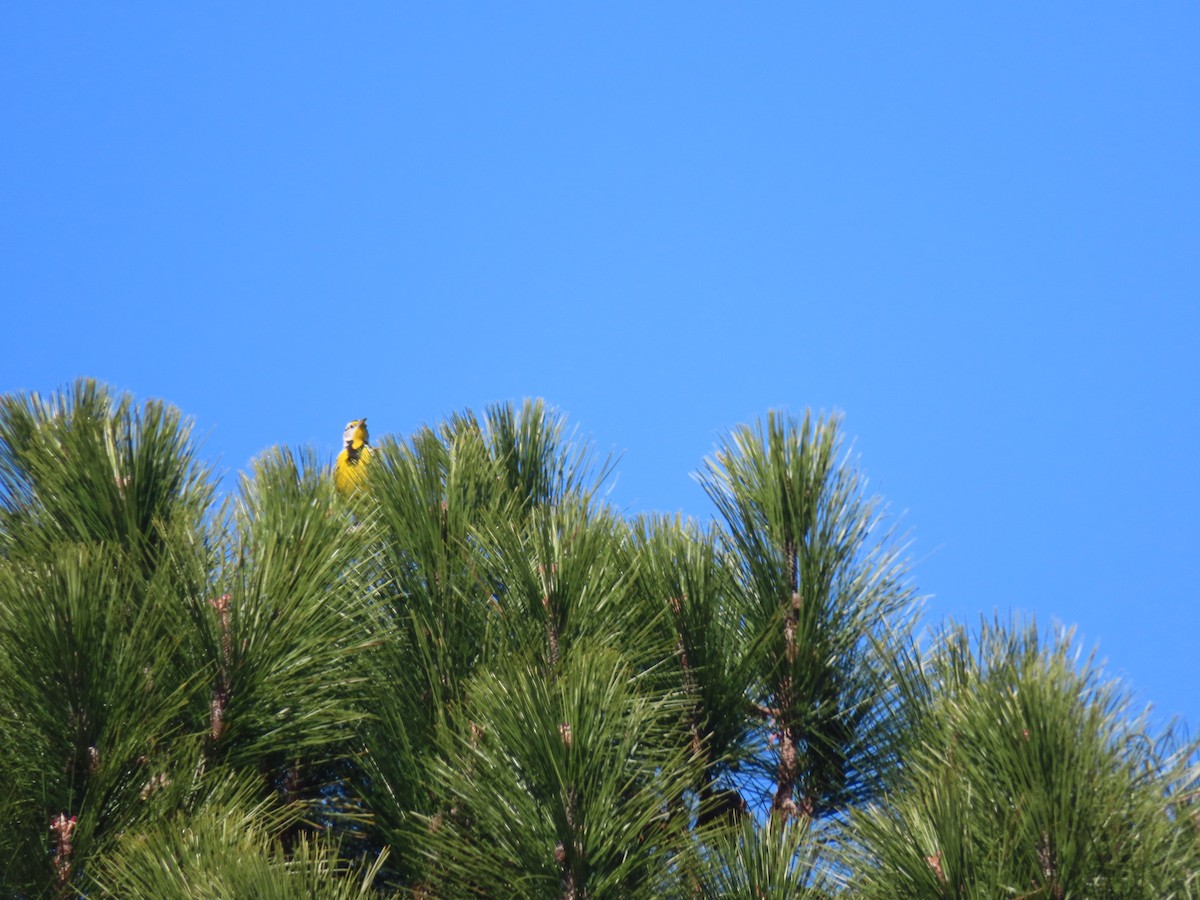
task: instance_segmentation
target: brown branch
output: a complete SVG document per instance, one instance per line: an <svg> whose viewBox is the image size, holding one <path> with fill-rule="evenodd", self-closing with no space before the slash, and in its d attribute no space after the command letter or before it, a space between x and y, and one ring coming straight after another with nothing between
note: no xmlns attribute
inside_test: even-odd
<svg viewBox="0 0 1200 900"><path fill-rule="evenodd" d="M781 714L779 708L770 707L755 703L751 701L749 704L751 711L756 713L763 718L768 718L779 719Z"/></svg>

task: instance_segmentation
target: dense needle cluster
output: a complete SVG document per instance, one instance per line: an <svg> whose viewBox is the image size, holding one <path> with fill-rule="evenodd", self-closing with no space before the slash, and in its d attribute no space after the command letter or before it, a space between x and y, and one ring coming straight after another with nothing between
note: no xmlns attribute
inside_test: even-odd
<svg viewBox="0 0 1200 900"><path fill-rule="evenodd" d="M992 621L971 630L949 622L918 642L916 598L901 545L842 443L837 417L775 415L731 431L698 474L716 513L709 519L623 514L604 500L610 467L542 404L499 405L370 445L365 418L348 423L334 465L311 450L272 449L257 460L228 504L215 504L215 475L198 458L189 423L169 405L131 399L86 380L63 392L0 397L0 896L221 897L873 898L1161 898L1190 896L1200 867L1195 746L1130 714L1127 695L1063 634L1045 634L1031 623Z"/></svg>

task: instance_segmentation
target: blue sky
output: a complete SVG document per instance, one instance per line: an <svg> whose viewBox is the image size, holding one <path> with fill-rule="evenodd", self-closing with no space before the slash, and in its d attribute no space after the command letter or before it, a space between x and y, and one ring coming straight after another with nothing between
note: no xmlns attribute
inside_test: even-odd
<svg viewBox="0 0 1200 900"><path fill-rule="evenodd" d="M612 497L623 509L712 513L691 475L726 430L775 408L841 410L864 470L912 535L916 584L929 595L928 620L1014 610L1073 625L1157 712L1200 724L1197 570L1200 426L1200 9L1193 3L802 4L370 4L5 4L0 11L0 290L4 311L0 390L51 390L83 374L177 405L194 417L207 454L232 475L273 444L312 444L331 458L346 419L367 414L374 434L408 431L463 408L541 395L603 449L622 453Z"/></svg>

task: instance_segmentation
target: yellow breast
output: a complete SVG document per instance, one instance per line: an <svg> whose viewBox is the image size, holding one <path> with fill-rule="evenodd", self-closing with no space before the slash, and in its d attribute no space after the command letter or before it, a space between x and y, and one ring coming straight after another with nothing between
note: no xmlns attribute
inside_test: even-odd
<svg viewBox="0 0 1200 900"><path fill-rule="evenodd" d="M366 477L366 467L371 455L371 447L363 446L355 451L350 448L344 448L338 456L335 465L334 474L335 488L344 495L348 495L354 491L362 484Z"/></svg>

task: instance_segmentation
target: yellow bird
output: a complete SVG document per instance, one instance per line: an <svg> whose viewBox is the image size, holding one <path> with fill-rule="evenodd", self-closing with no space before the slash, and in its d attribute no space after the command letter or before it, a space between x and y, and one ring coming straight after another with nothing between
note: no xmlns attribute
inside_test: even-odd
<svg viewBox="0 0 1200 900"><path fill-rule="evenodd" d="M337 457L334 473L335 488L344 495L348 495L357 489L366 476L365 468L372 452L368 442L367 419L363 418L347 423L343 436L344 447Z"/></svg>

